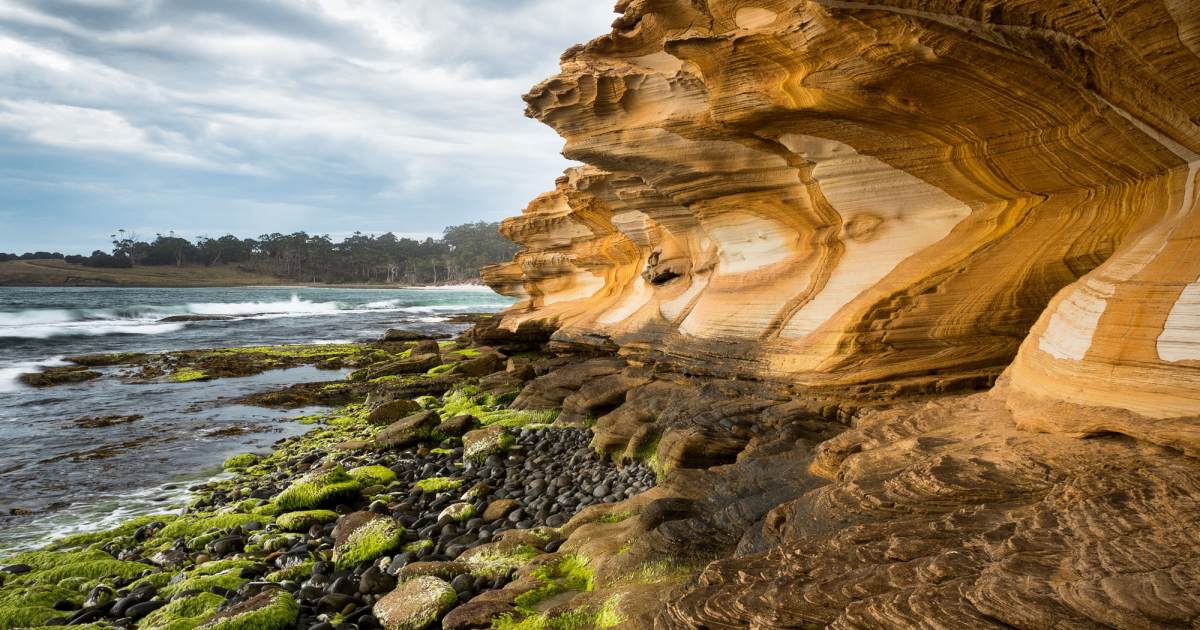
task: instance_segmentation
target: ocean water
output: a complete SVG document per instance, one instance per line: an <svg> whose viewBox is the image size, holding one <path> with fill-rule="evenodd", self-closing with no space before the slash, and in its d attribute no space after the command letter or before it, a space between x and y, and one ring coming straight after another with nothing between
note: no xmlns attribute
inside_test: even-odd
<svg viewBox="0 0 1200 630"><path fill-rule="evenodd" d="M246 406L231 402L247 395L302 382L337 380L346 372L303 367L208 382L135 384L122 382L111 369L99 380L44 389L27 388L18 381L19 375L46 366L63 365L67 356L119 351L156 352L195 348L350 342L376 339L390 327L454 334L466 326L449 320L453 314L495 312L512 302L482 287L416 289L250 288L150 289L130 288L0 288L0 551L28 548L54 536L108 527L132 515L172 511L187 503L187 487L220 474L220 464L233 453L268 450L273 442L311 429L293 420L318 409L280 411ZM139 421L102 428L80 428L75 421L85 416L144 415ZM230 318L219 321L163 322L175 315L214 315Z"/></svg>

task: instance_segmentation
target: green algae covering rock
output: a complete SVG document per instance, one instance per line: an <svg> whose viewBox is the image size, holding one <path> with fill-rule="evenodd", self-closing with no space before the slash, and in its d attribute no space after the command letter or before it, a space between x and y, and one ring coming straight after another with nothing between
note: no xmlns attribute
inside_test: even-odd
<svg viewBox="0 0 1200 630"><path fill-rule="evenodd" d="M386 630L424 630L431 626L457 602L456 592L446 581L432 576L420 576L403 583L375 604L373 611Z"/></svg>
<svg viewBox="0 0 1200 630"><path fill-rule="evenodd" d="M438 516L439 521L444 518L449 518L455 521L464 521L476 516L476 510L473 504L464 502L459 502L447 506Z"/></svg>
<svg viewBox="0 0 1200 630"><path fill-rule="evenodd" d="M351 477L359 481L363 486L380 485L386 486L394 482L397 478L394 472L385 466L379 465L364 466L351 469L348 473Z"/></svg>
<svg viewBox="0 0 1200 630"><path fill-rule="evenodd" d="M380 426L384 426L418 412L422 411L421 406L414 401L406 399L399 399L384 403L373 409L367 418L367 422L372 425Z"/></svg>
<svg viewBox="0 0 1200 630"><path fill-rule="evenodd" d="M441 364L441 357L436 354L415 354L408 357L373 365L368 368L368 377L372 379L387 376L417 374L421 374L436 366Z"/></svg>
<svg viewBox="0 0 1200 630"><path fill-rule="evenodd" d="M258 455L249 453L243 453L234 456L225 461L222 468L227 471L241 471L257 463L262 458Z"/></svg>
<svg viewBox="0 0 1200 630"><path fill-rule="evenodd" d="M432 432L441 422L440 416L434 411L423 411L402 419L384 428L376 437L376 444L383 448L402 448L429 438Z"/></svg>
<svg viewBox="0 0 1200 630"><path fill-rule="evenodd" d="M200 630L283 630L291 627L295 624L299 614L299 606L291 594L281 590L267 590L219 613L200 626Z"/></svg>
<svg viewBox="0 0 1200 630"><path fill-rule="evenodd" d="M235 590L247 580L240 577L240 570L230 570L206 575L195 572L191 573L182 580L169 584L161 590L162 595L174 596L190 592L210 592L216 589L227 590L231 591Z"/></svg>
<svg viewBox="0 0 1200 630"><path fill-rule="evenodd" d="M364 563L369 562L401 547L404 529L391 518L370 512L358 512L342 517L334 531L335 545L333 559L338 569L350 569Z"/></svg>
<svg viewBox="0 0 1200 630"><path fill-rule="evenodd" d="M293 532L305 532L314 525L321 525L338 520L338 514L330 510L309 510L307 511L291 512L280 516L277 520L277 524L282 530Z"/></svg>
<svg viewBox="0 0 1200 630"><path fill-rule="evenodd" d="M149 614L138 626L139 630L191 630L215 613L218 607L226 600L222 596L210 593L203 593L196 596L176 599L165 606Z"/></svg>
<svg viewBox="0 0 1200 630"><path fill-rule="evenodd" d="M516 440L506 426L494 425L486 428L468 432L463 437L464 459L476 463L481 462L491 455L503 452L509 448Z"/></svg>
<svg viewBox="0 0 1200 630"><path fill-rule="evenodd" d="M345 469L339 466L327 472L305 476L291 485L276 497L275 503L284 513L300 510L309 510L332 504L351 498L359 492L360 486L358 481L349 476Z"/></svg>

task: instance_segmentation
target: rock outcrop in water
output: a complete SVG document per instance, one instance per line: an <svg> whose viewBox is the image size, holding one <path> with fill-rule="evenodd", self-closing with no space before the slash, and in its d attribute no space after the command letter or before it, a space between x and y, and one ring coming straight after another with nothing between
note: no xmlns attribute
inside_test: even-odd
<svg viewBox="0 0 1200 630"><path fill-rule="evenodd" d="M565 156L583 162L501 230L524 247L513 262L485 270L490 286L523 300L482 336L494 343L551 334L551 348L608 356L543 376L526 388L516 406L564 408L560 421L596 418L594 444L617 459L648 459L666 474L660 487L629 502L638 520L578 528L563 548L588 551L633 627L710 628L761 627L1192 627L1200 618L1200 225L1195 183L1200 167L1200 4L1175 0L1023 0L1019 2L912 0L622 0L612 33L565 53L561 72L527 94L528 112L565 137ZM644 580L647 567L674 567Z"/></svg>

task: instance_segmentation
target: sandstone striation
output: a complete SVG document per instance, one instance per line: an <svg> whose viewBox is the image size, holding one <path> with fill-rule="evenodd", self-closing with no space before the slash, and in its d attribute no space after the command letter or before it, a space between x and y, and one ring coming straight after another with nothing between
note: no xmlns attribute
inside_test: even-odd
<svg viewBox="0 0 1200 630"><path fill-rule="evenodd" d="M593 446L617 461L646 461L660 473L660 486L608 510L588 510L568 522L563 549L593 559L597 590L574 601L592 605L615 593L627 627L1046 628L1185 628L1200 619L1200 328L1200 5L1174 0L1022 0L1013 2L918 0L621 0L612 32L564 53L560 72L527 94L528 112L565 138L564 156L582 162L501 229L523 248L512 262L485 269L485 282L522 301L475 334L500 349L550 339L550 348L579 358L539 373L514 402L515 409L562 409L559 424L595 423Z"/></svg>
<svg viewBox="0 0 1200 630"><path fill-rule="evenodd" d="M699 365L707 371L774 377L866 396L984 385L1011 362L1034 322L1042 321L1014 379L1018 385L1074 360L1077 375L1094 374L1120 362L1136 362L1118 378L1129 385L1184 380L1170 409L1149 401L1137 405L1143 415L1179 414L1197 405L1194 347L1196 278L1194 188L1200 138L1195 41L1196 10L1173 1L988 3L795 1L630 1L622 2L613 33L565 53L561 72L526 95L529 112L565 137L565 156L583 162L502 229L524 248L512 263L488 269L484 277L498 291L525 299L501 324L551 323L558 342L620 347L621 352Z"/></svg>

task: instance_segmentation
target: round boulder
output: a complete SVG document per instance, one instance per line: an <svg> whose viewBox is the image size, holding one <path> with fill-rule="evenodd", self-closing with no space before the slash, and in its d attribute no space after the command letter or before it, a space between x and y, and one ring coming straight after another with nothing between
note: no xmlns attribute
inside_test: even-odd
<svg viewBox="0 0 1200 630"><path fill-rule="evenodd" d="M444 580L431 576L420 576L404 582L374 605L373 612L386 630L424 630L435 624L439 618L452 608L457 602L457 592Z"/></svg>

